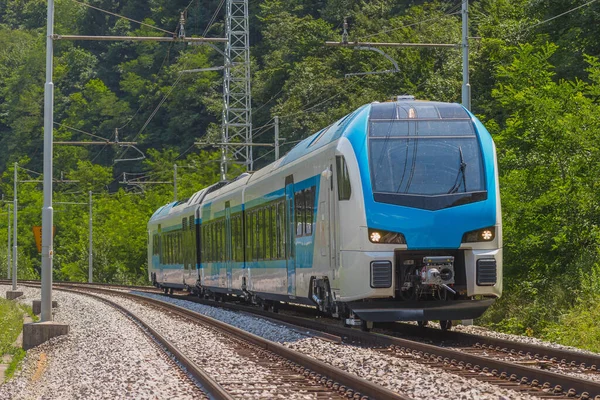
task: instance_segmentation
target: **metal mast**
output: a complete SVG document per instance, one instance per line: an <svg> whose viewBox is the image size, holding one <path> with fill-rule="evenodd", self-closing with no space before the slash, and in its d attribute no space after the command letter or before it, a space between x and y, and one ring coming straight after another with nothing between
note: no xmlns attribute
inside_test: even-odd
<svg viewBox="0 0 600 400"><path fill-rule="evenodd" d="M225 66L223 92L224 103L222 129L221 164L221 180L226 180L228 158L229 154L246 165L248 170L253 170L252 146L251 93L250 60L249 37L248 0L226 0L226 33L227 41L225 51ZM229 142L245 143L247 146L228 146Z"/></svg>

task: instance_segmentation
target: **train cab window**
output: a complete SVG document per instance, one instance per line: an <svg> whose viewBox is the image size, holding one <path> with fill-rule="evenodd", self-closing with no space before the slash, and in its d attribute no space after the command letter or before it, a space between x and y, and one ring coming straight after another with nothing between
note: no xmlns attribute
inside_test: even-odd
<svg viewBox="0 0 600 400"><path fill-rule="evenodd" d="M342 156L336 156L337 188L338 186L338 200L349 200L351 196L351 188L350 179L345 158Z"/></svg>

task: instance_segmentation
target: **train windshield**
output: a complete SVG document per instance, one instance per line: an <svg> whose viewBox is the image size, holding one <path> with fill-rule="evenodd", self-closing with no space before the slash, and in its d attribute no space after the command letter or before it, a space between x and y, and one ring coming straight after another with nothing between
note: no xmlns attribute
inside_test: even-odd
<svg viewBox="0 0 600 400"><path fill-rule="evenodd" d="M484 172L480 146L472 122L462 107L450 104L436 103L432 106L398 106L391 108L388 103L379 109L379 114L372 112L369 124L369 149L372 183L375 201L435 210L486 199Z"/></svg>

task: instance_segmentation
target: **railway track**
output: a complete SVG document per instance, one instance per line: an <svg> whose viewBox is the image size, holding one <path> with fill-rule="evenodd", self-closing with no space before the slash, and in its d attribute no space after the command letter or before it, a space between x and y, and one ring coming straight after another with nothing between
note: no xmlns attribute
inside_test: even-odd
<svg viewBox="0 0 600 400"><path fill-rule="evenodd" d="M435 329L425 329L405 324L381 324L386 333L363 332L356 329L343 328L337 323L325 323L318 320L283 314L278 314L249 306L230 302L224 303L187 296L176 295L171 297L182 298L199 303L237 311L243 311L296 326L330 335L346 342L377 348L380 352L397 357L410 359L463 376L480 380L543 398L572 398L584 400L600 400L600 383L588 379L570 376L563 373L575 370L591 375L599 374L600 356L482 336L453 331L445 332ZM423 339L437 343L435 344L423 343ZM409 341L406 336L419 339Z"/></svg>
<svg viewBox="0 0 600 400"><path fill-rule="evenodd" d="M282 388L282 394L289 395L290 391L306 394L318 399L348 399L365 400L369 399L398 400L409 400L409 397L396 393L307 356L296 352L283 346L221 322L166 302L137 295L88 285L55 284L55 289L93 296L116 307L123 312L129 312L125 308L105 298L89 292L127 298L153 306L187 321L212 329L226 336L226 345L234 349L241 359L250 361L270 371L273 375L278 377L278 387ZM249 390L255 393L260 391L265 382L241 382L234 380L211 378L202 368L186 358L180 350L154 330L144 323L144 327L155 339L160 338L161 345L190 372L212 398L221 399L248 398ZM24 285L39 287L39 284L28 283Z"/></svg>
<svg viewBox="0 0 600 400"><path fill-rule="evenodd" d="M477 379L543 398L566 398L586 400L600 400L600 383L556 372L544 370L550 363L565 368L572 365L578 368L584 367L590 373L597 373L597 367L600 363L600 356L540 346L531 345L457 332L443 332L433 329L407 328L413 336L422 336L417 340L410 340L396 336L406 332L405 327L396 327L399 331L383 334L342 327L338 324L324 323L318 320L270 312L254 307L229 302L225 303L185 296L189 300L203 304L239 311L247 312L290 324L340 337L346 342L379 348L381 352L387 352L398 357L407 358L463 376ZM423 343L423 338L435 341L436 336L441 343L437 345ZM502 354L503 357L494 357L490 353ZM455 348L445 347L451 341ZM517 360L507 360L516 356ZM472 342L468 349L465 346Z"/></svg>

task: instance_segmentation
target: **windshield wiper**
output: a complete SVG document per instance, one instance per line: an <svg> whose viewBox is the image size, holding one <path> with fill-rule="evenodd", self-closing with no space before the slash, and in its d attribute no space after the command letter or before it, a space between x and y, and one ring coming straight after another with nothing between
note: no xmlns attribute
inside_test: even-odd
<svg viewBox="0 0 600 400"><path fill-rule="evenodd" d="M460 187L460 183L459 179L462 175L462 183L464 188L464 192L466 192L466 176L465 172L467 164L464 161L463 153L462 150L462 146L459 146L460 166L454 184L448 192L448 194L452 194L457 192Z"/></svg>

